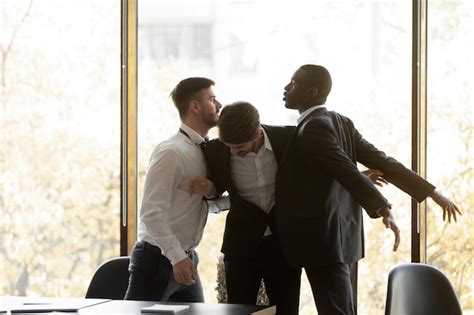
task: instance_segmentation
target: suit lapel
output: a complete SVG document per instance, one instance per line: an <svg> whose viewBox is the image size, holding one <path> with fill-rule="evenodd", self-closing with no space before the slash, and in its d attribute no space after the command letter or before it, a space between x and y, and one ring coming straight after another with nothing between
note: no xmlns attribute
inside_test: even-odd
<svg viewBox="0 0 474 315"><path fill-rule="evenodd" d="M328 112L326 108L321 108L312 112L307 116L297 125L292 134L284 150L283 151L279 166L280 167L287 163L289 159L290 155L290 154L294 149L294 147L297 136L306 123L313 118L324 115Z"/></svg>
<svg viewBox="0 0 474 315"><path fill-rule="evenodd" d="M220 176L222 180L226 187L230 189L234 189L234 188L231 177L231 155L230 150L227 146L222 143L220 143L219 147L219 151L217 155L218 160L214 162L221 164L220 170L220 174L217 176Z"/></svg>

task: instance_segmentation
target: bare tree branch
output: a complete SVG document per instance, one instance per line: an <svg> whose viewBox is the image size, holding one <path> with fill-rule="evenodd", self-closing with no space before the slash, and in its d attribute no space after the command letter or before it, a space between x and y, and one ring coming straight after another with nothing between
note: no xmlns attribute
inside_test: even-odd
<svg viewBox="0 0 474 315"><path fill-rule="evenodd" d="M2 63L1 61L2 69L1 83L2 89L1 88L2 93L1 98L3 107L5 107L6 103L5 97L6 93L5 91L6 87L6 66L7 60L18 31L24 23L30 12L33 4L33 0L30 0L29 4L25 12L20 19L19 23L15 26L11 37L5 50L3 48L1 52Z"/></svg>

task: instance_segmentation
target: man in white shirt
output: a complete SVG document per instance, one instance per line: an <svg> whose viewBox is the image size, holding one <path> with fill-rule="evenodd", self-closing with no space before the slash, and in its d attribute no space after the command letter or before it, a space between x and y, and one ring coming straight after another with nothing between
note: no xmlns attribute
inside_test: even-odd
<svg viewBox="0 0 474 315"><path fill-rule="evenodd" d="M177 133L157 146L151 156L146 175L139 225L138 240L132 250L129 268L130 276L129 286L125 298L132 300L174 301L183 302L203 302L204 298L197 270L198 258L195 250L201 239L208 212L208 206L202 195L198 194L189 195L186 191L188 179L194 177L204 177L208 174L203 154L199 145L204 141L209 129L216 125L221 105L217 100L212 89L214 82L206 78L193 77L182 80L171 92L171 96L180 116L182 123Z"/></svg>

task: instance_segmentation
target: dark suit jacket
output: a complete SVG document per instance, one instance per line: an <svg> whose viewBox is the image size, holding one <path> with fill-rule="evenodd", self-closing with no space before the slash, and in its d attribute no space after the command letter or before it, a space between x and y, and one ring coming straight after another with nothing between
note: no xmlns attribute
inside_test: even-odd
<svg viewBox="0 0 474 315"><path fill-rule="evenodd" d="M352 264L364 256L364 240L361 204L372 219L379 217L378 210L389 204L367 177L359 172L356 166L356 161L370 168L381 170L387 180L420 201L435 188L416 174L366 141L355 128L351 120L335 112L329 112L325 108L316 110L306 117L297 127L281 160L276 180L276 195L275 217L279 236L285 256L289 262L297 266L318 266L340 262Z"/></svg>
<svg viewBox="0 0 474 315"><path fill-rule="evenodd" d="M227 190L230 198L230 210L227 216L221 252L229 256L242 257L254 257L257 251L257 247L264 234L266 227L269 223L269 216L256 205L241 198L238 193L231 178L231 158L230 149L220 141L216 140L208 141L206 146L203 150L208 167L208 176L214 183L219 194ZM294 126L271 126L261 125L267 134L277 161L278 162L295 128Z"/></svg>

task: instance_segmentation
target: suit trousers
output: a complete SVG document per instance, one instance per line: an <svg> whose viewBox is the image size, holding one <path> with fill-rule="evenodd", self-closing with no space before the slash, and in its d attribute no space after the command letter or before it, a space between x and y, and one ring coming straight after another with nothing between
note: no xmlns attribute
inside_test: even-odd
<svg viewBox="0 0 474 315"><path fill-rule="evenodd" d="M263 238L260 242L256 256L251 258L245 257L237 257L230 255L224 255L225 275L228 303L251 304L256 304L258 292L262 279L271 305L276 305L278 315L294 315L298 314L299 308L301 269L290 266L283 257L276 237L271 235Z"/></svg>
<svg viewBox="0 0 474 315"><path fill-rule="evenodd" d="M357 292L358 290L358 262L356 262L349 265L350 271L350 276L352 289L352 293L354 310L354 314L358 315L357 314L358 298Z"/></svg>
<svg viewBox="0 0 474 315"><path fill-rule="evenodd" d="M331 265L310 267L305 267L305 270L312 289L313 295L319 315L355 315L355 310L353 300L353 287L351 281L350 264L336 263Z"/></svg>
<svg viewBox="0 0 474 315"><path fill-rule="evenodd" d="M174 278L172 265L166 257L162 255L160 248L152 245L146 242L137 241L132 250L129 267L129 285L125 296L125 300L169 301L172 302L204 302L203 289L199 279L192 285L186 285L177 283ZM197 268L198 262L198 255L193 249L188 255Z"/></svg>

